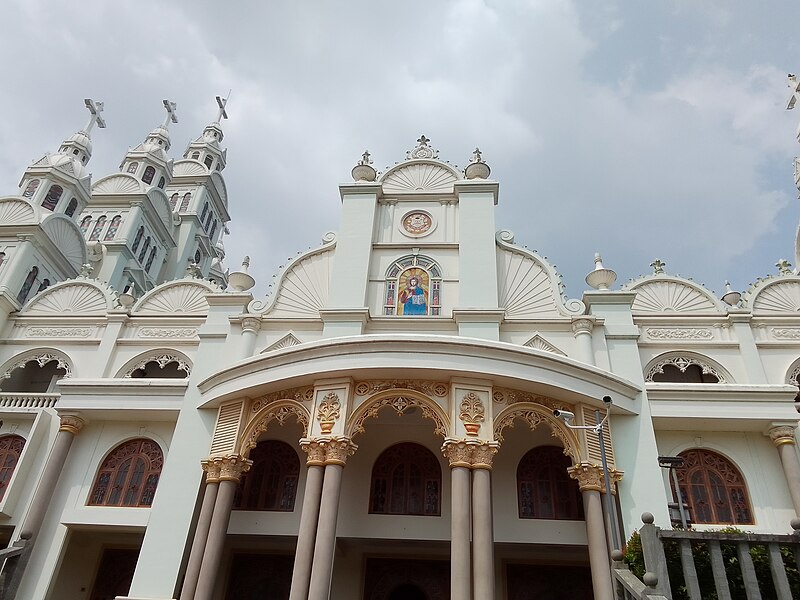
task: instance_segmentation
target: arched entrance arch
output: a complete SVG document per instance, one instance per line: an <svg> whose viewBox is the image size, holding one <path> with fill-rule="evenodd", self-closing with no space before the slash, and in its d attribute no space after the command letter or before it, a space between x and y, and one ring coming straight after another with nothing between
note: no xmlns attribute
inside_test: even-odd
<svg viewBox="0 0 800 600"><path fill-rule="evenodd" d="M301 403L290 399L278 399L261 408L247 423L239 440L238 450L241 455L246 458L251 449L255 447L261 434L267 431L268 427L273 421L277 421L282 427L290 418L294 418L303 428L304 434L307 432L310 420L310 413Z"/></svg>
<svg viewBox="0 0 800 600"><path fill-rule="evenodd" d="M401 417L409 408L416 407L420 409L423 417L434 421L435 425L434 433L446 439L450 427L449 420L443 409L432 399L426 395L413 390L402 388L396 388L380 392L370 397L358 406L349 417L345 427L346 435L352 439L358 434L365 431L364 424L368 419L377 417L379 412L386 407L392 407Z"/></svg>
<svg viewBox="0 0 800 600"><path fill-rule="evenodd" d="M539 425L544 424L551 430L552 436L558 439L564 445L564 453L572 459L574 465L583 460L579 438L563 422L553 416L551 408L531 402L519 402L505 408L494 418L494 439L502 443L503 439L502 433L505 428L514 426L514 422L518 419L526 422L531 430L535 430Z"/></svg>

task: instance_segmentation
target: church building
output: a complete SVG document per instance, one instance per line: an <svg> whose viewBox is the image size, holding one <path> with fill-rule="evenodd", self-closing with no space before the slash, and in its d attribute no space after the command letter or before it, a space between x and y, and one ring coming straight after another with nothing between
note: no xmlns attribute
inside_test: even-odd
<svg viewBox="0 0 800 600"><path fill-rule="evenodd" d="M230 273L223 265L230 204L224 177L226 100L219 97L217 117L174 158L170 128L177 120L175 103L164 100L165 119L122 157L118 172L93 179L88 170L94 133L103 128L102 103L87 100L88 125L24 170L18 188L0 197L0 549L0 597L21 600L507 600L616 598L609 560L650 514L666 530L688 518L698 532L730 525L759 534L787 534L800 510L797 395L800 370L800 276L787 261L741 293L729 290L721 298L694 281L668 273L662 260L652 262L652 273L621 286L599 256L587 263L586 289L580 298L567 298L553 264L494 222L501 191L479 149L461 170L443 158L424 134L394 166L378 174L366 152L339 191L339 229L283 266L268 297L254 297L247 262Z"/></svg>

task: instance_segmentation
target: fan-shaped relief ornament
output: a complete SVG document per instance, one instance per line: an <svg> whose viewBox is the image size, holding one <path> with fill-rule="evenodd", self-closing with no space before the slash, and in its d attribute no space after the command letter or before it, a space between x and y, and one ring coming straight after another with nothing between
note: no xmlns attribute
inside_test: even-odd
<svg viewBox="0 0 800 600"><path fill-rule="evenodd" d="M174 313L198 315L205 315L208 311L208 304L205 295L217 291L197 281L171 284L154 289L145 296L133 312L146 312L168 314Z"/></svg>
<svg viewBox="0 0 800 600"><path fill-rule="evenodd" d="M800 311L800 281L794 280L789 281L780 281L767 286L760 291L752 301L752 309L754 314L775 313L790 313L795 314Z"/></svg>
<svg viewBox="0 0 800 600"><path fill-rule="evenodd" d="M189 159L185 159L175 162L173 170L173 177L186 176L202 176L207 175L208 171L203 165L195 160Z"/></svg>
<svg viewBox="0 0 800 600"><path fill-rule="evenodd" d="M70 282L63 285L54 286L36 297L23 311L26 314L105 314L112 306L106 294L95 286L89 283L78 283Z"/></svg>
<svg viewBox="0 0 800 600"><path fill-rule="evenodd" d="M401 166L387 173L382 182L383 193L447 193L452 191L454 182L458 180L457 175L450 169L440 164L421 162Z"/></svg>
<svg viewBox="0 0 800 600"><path fill-rule="evenodd" d="M631 308L635 312L670 312L691 313L722 312L715 302L708 296L696 288L683 282L670 280L652 280L630 288L637 293Z"/></svg>
<svg viewBox="0 0 800 600"><path fill-rule="evenodd" d="M67 358L52 352L42 352L40 353L26 354L15 360L0 377L4 379L10 378L13 371L19 368L24 368L29 362L36 362L41 369L50 362L55 361L57 368L65 370L64 378L70 378L72 375L72 367Z"/></svg>
<svg viewBox="0 0 800 600"><path fill-rule="evenodd" d="M164 353L165 354L152 355L142 359L132 366L127 369L123 377L126 378L131 378L133 373L140 369L144 369L148 363L156 363L160 369L164 369L169 363L177 363L177 369L185 372L187 378L191 373L191 366L185 358L176 354Z"/></svg>
<svg viewBox="0 0 800 600"><path fill-rule="evenodd" d="M21 200L9 199L0 200L0 222L4 225L16 225L31 224L36 222L36 216L35 209L29 204Z"/></svg>
<svg viewBox="0 0 800 600"><path fill-rule="evenodd" d="M77 225L68 218L57 214L51 216L44 220L41 226L52 242L61 252L73 267L78 271L87 260L86 249L84 240Z"/></svg>
<svg viewBox="0 0 800 600"><path fill-rule="evenodd" d="M301 342L296 336L291 333L288 333L277 341L265 349L264 352L283 349L296 346L301 344Z"/></svg>
<svg viewBox="0 0 800 600"><path fill-rule="evenodd" d="M654 382L653 377L657 374L663 374L665 366L669 365L677 368L684 373L689 366L694 365L699 366L704 374L710 374L717 378L719 383L727 383L726 377L720 370L696 357L681 355L669 357L661 360L652 365L645 377L645 382Z"/></svg>
<svg viewBox="0 0 800 600"><path fill-rule="evenodd" d="M93 195L106 194L132 194L144 192L144 187L142 183L132 175L119 173L107 176L96 182L92 189Z"/></svg>
<svg viewBox="0 0 800 600"><path fill-rule="evenodd" d="M562 356L567 356L567 354L551 343L539 334L537 333L526 342L523 345L530 348L556 354Z"/></svg>
<svg viewBox="0 0 800 600"><path fill-rule="evenodd" d="M477 436L482 422L485 420L485 410L482 402L479 396L474 392L469 392L463 397L459 407L460 411L459 418L463 423L467 433L470 436Z"/></svg>

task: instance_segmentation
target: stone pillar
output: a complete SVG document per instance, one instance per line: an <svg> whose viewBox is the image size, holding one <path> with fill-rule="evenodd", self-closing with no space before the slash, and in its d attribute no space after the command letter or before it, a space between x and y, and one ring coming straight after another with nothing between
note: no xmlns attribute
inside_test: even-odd
<svg viewBox="0 0 800 600"><path fill-rule="evenodd" d="M594 600L615 600L615 595L611 576L610 563L601 497L603 489L603 477L602 468L596 465L585 463L579 463L569 469L570 477L578 481L584 505L589 556L594 596Z"/></svg>
<svg viewBox="0 0 800 600"><path fill-rule="evenodd" d="M209 527L208 536L201 563L194 600L211 600L213 594L227 534L227 530L234 499L235 492L242 474L250 468L252 462L237 455L233 455L222 458L213 459L213 463L219 465L219 480L217 496Z"/></svg>
<svg viewBox="0 0 800 600"><path fill-rule="evenodd" d="M491 478L492 459L497 450L496 446L487 444L473 446L472 477L472 514L473 556L473 583L474 597L484 600L494 600L495 585L493 524Z"/></svg>
<svg viewBox="0 0 800 600"><path fill-rule="evenodd" d="M5 589L8 598L15 598L31 555L35 543L48 509L61 473L63 469L74 438L83 427L85 423L83 419L75 415L61 415L60 420L60 425L50 454L45 465L40 481L32 500L30 508L20 528L20 537L26 540L25 547L19 558L15 567L11 573Z"/></svg>
<svg viewBox="0 0 800 600"><path fill-rule="evenodd" d="M308 596L319 515L325 463L325 449L319 442L308 440L302 440L301 447L308 454L307 463L307 474L300 522L297 541L291 587L289 600L306 600Z"/></svg>
<svg viewBox="0 0 800 600"><path fill-rule="evenodd" d="M193 600L197 586L201 566L207 541L219 487L220 467L218 462L207 460L202 462L203 469L206 473L206 482L203 494L203 499L194 534L192 545L181 592L180 600Z"/></svg>
<svg viewBox="0 0 800 600"><path fill-rule="evenodd" d="M325 464L316 540L314 550L309 589L308 600L328 600L332 575L336 540L336 530L342 474L348 456L353 454L356 448L348 437L321 440L325 450Z"/></svg>
<svg viewBox="0 0 800 600"><path fill-rule="evenodd" d="M580 361L590 365L595 365L594 353L592 346L592 332L594 324L593 319L583 318L574 318L572 321L572 330L577 343L577 357Z"/></svg>
<svg viewBox="0 0 800 600"><path fill-rule="evenodd" d="M776 425L769 429L767 434L775 445L778 451L791 496L793 505L795 511L795 515L800 516L800 460L797 453L795 435L796 425Z"/></svg>
<svg viewBox="0 0 800 600"><path fill-rule="evenodd" d="M254 317L244 317L242 320L242 348L240 358L244 359L253 356L258 333L261 326L261 322L260 318Z"/></svg>
<svg viewBox="0 0 800 600"><path fill-rule="evenodd" d="M447 440L442 448L443 452L448 459L451 469L451 600L471 600L471 595L470 516L470 486L471 448L463 441Z"/></svg>

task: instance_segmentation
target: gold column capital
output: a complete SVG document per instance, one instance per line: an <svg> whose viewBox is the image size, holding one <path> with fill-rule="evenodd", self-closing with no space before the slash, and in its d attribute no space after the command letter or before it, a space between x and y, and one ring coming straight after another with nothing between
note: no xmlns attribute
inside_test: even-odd
<svg viewBox="0 0 800 600"><path fill-rule="evenodd" d="M325 449L320 440L314 439L307 439L305 438L300 440L300 447L307 455L306 466L324 466L325 462Z"/></svg>
<svg viewBox="0 0 800 600"><path fill-rule="evenodd" d="M578 481L580 491L593 491L604 492L603 470L601 466L590 463L578 463L568 469L569 476Z"/></svg>
<svg viewBox="0 0 800 600"><path fill-rule="evenodd" d="M451 468L458 467L464 467L472 469L482 469L491 470L494 456L498 451L499 447L499 443L495 441L482 441L471 439L465 439L447 438L441 449L443 454L448 460Z"/></svg>
<svg viewBox="0 0 800 600"><path fill-rule="evenodd" d="M345 466L348 457L353 455L358 447L349 437L341 436L323 436L314 438L304 438L300 440L301 449L307 453L307 466L320 466L332 464L336 465Z"/></svg>
<svg viewBox="0 0 800 600"><path fill-rule="evenodd" d="M253 462L237 454L219 457L210 458L203 462L203 467L207 474L207 481L210 474L212 481L232 481L238 483L242 475L250 469Z"/></svg>
<svg viewBox="0 0 800 600"><path fill-rule="evenodd" d="M790 444L794 445L796 442L795 438L796 426L789 424L772 426L765 434L770 438L776 447L786 444Z"/></svg>
<svg viewBox="0 0 800 600"><path fill-rule="evenodd" d="M78 434L85 424L85 420L76 415L60 415L60 422L59 431L63 431L68 432L74 435Z"/></svg>
<svg viewBox="0 0 800 600"><path fill-rule="evenodd" d="M202 470L206 473L206 483L218 483L220 479L221 464L214 459L206 459L201 461Z"/></svg>

